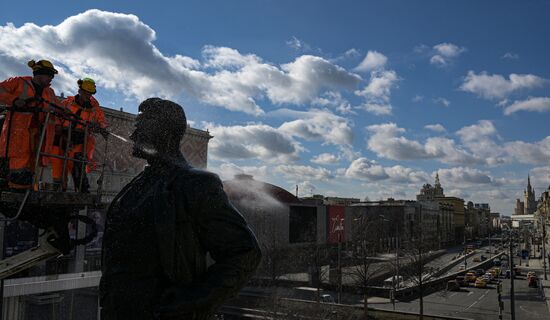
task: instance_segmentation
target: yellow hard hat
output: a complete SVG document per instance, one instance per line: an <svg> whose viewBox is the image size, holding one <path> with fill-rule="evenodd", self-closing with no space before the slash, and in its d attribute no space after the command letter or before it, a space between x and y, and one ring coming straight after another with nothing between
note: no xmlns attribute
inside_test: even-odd
<svg viewBox="0 0 550 320"><path fill-rule="evenodd" d="M44 74L53 75L58 73L58 71L56 70L51 62L47 60L40 60L36 63L35 60L31 60L26 64L33 70L33 74Z"/></svg>
<svg viewBox="0 0 550 320"><path fill-rule="evenodd" d="M77 81L79 88L89 93L94 94L96 93L96 87L95 82L93 79L89 78L82 78L84 79L80 79Z"/></svg>

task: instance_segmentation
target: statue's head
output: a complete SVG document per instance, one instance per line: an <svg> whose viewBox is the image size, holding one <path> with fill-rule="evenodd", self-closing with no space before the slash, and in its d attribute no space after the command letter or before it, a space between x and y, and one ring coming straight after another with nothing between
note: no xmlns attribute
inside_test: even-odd
<svg viewBox="0 0 550 320"><path fill-rule="evenodd" d="M146 159L152 159L160 157L180 155L180 142L183 137L187 127L186 117L183 108L175 102L158 98L150 98L143 101L138 108L138 114L135 121L135 129L129 138L134 142L133 155L135 157Z"/></svg>

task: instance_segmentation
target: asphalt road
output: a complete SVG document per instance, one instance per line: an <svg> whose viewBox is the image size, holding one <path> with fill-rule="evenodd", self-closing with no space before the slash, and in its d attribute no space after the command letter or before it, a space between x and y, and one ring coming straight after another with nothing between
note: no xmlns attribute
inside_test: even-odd
<svg viewBox="0 0 550 320"><path fill-rule="evenodd" d="M424 297L424 312L427 314L433 314L455 316L476 319L498 319L499 310L498 305L498 295L496 287L496 283L492 283L485 289L470 287L464 288L459 292L452 292L440 291ZM529 288L524 275L514 280L515 292L515 305L516 319L550 319L550 313L544 301L544 297L540 288ZM502 299L504 303L503 319L511 319L510 308L510 279L501 279L503 287ZM396 303L396 309L404 311L418 312L419 308L419 299L409 302L400 302ZM389 309L393 309L391 304L376 305L377 308Z"/></svg>

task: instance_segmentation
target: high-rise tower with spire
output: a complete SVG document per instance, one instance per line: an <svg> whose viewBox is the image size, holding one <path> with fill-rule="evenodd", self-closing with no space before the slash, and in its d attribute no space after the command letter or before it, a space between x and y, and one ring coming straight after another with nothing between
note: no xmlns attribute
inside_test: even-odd
<svg viewBox="0 0 550 320"><path fill-rule="evenodd" d="M530 175L528 175L528 183L527 188L524 192L524 214L532 214L536 211L537 207L537 204L535 196L535 191L530 182Z"/></svg>
<svg viewBox="0 0 550 320"><path fill-rule="evenodd" d="M527 187L524 191L524 201L520 201L520 199L516 199L515 215L523 215L521 214L528 215L533 214L537 209L537 201L535 195L535 189L531 185L530 179L530 175L528 175L528 180Z"/></svg>

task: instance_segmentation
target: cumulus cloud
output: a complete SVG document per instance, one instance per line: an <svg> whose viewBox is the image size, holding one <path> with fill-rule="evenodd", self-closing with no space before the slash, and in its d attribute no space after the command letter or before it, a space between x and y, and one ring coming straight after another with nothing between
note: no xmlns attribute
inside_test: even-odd
<svg viewBox="0 0 550 320"><path fill-rule="evenodd" d="M375 161L362 157L353 161L345 171L343 176L350 178L362 180L373 181L389 180L389 181L397 183L419 183L426 182L429 176L425 172L416 170L398 165L391 167L384 167L380 165Z"/></svg>
<svg viewBox="0 0 550 320"><path fill-rule="evenodd" d="M518 162L522 163L542 165L550 163L550 136L548 136L540 141L532 142L516 141L508 142L503 144L503 148L508 156L509 156Z"/></svg>
<svg viewBox="0 0 550 320"><path fill-rule="evenodd" d="M292 137L281 131L268 125L258 124L243 126L227 126L213 125L208 128L210 132L214 137L209 144L209 154L215 159L225 160L226 159L251 159L258 158L264 161L269 162L283 161L285 162L297 160L299 154L303 149L300 144L292 139Z"/></svg>
<svg viewBox="0 0 550 320"><path fill-rule="evenodd" d="M350 165L345 172L345 177L371 181L384 180L389 178L389 176L386 172L383 166L379 165L375 161L364 158L360 158L353 161Z"/></svg>
<svg viewBox="0 0 550 320"><path fill-rule="evenodd" d="M446 107L450 106L451 102L449 100L442 97L436 97L438 98L434 98L433 101L434 103L442 105Z"/></svg>
<svg viewBox="0 0 550 320"><path fill-rule="evenodd" d="M340 159L340 157L336 155L328 153L322 153L312 158L311 162L318 164L325 165L333 164L337 163Z"/></svg>
<svg viewBox="0 0 550 320"><path fill-rule="evenodd" d="M550 162L550 135L539 141L530 142L518 141L499 142L500 138L496 129L492 121L486 120L480 120L475 124L461 128L455 133L459 136L463 146L467 148L478 158L484 159L487 164L492 165L515 162L527 164L544 164Z"/></svg>
<svg viewBox="0 0 550 320"><path fill-rule="evenodd" d="M383 123L385 124L380 124L368 126L367 130L372 133L367 142L368 148L372 151L376 152L379 157L383 157L395 160L418 159L426 159L431 157L426 152L423 146L419 142L411 140L401 136L406 130L398 127L395 123Z"/></svg>
<svg viewBox="0 0 550 320"><path fill-rule="evenodd" d="M508 80L501 75L495 74L491 75L485 72L477 74L473 71L469 71L462 84L460 90L473 93L487 99L502 99L517 91L531 89L540 87L546 83L546 80L535 75L529 74L510 74Z"/></svg>
<svg viewBox="0 0 550 320"><path fill-rule="evenodd" d="M444 163L467 164L477 164L482 163L485 161L469 153L459 146L451 139L439 137L429 137L424 144L414 140L411 140L403 136L405 129L399 127L394 123L381 124L368 126L367 130L372 133L367 142L368 148L377 154L377 156L395 160L436 159Z"/></svg>
<svg viewBox="0 0 550 320"><path fill-rule="evenodd" d="M389 104L384 104L368 103L364 103L359 107L366 111L373 114L378 115L391 115L392 113L392 106Z"/></svg>
<svg viewBox="0 0 550 320"><path fill-rule="evenodd" d="M204 48L201 61L182 55L165 56L154 44L157 33L135 15L109 12L93 9L66 19L58 25L39 26L30 22L19 27L10 24L0 27L0 67L0 76L4 77L27 70L24 66L27 60L44 58L52 60L60 70L60 75L54 80L54 87L60 91L74 92L76 80L84 75L95 78L100 89L114 90L130 98L141 99L152 96L157 96L175 99L183 93L208 104L260 116L264 112L259 102L266 98L276 104L287 103L302 104L316 97L321 90L342 89L353 90L360 81L360 77L320 57L305 55L298 57L293 61L279 66L271 64L252 54L243 54L232 48L208 46Z"/></svg>
<svg viewBox="0 0 550 320"><path fill-rule="evenodd" d="M415 95L411 100L414 102L419 102L423 101L424 97L421 95Z"/></svg>
<svg viewBox="0 0 550 320"><path fill-rule="evenodd" d="M550 97L532 97L522 101L516 101L509 105L505 107L504 112L507 116L515 112L521 111L525 111L544 112L550 111Z"/></svg>
<svg viewBox="0 0 550 320"><path fill-rule="evenodd" d="M362 90L355 91L355 95L361 96L365 98L365 102L361 107L368 112L370 112L379 115L384 115L391 114L392 108L390 103L391 91L396 85L399 79L395 71L391 70L386 70L382 71L375 71L371 72L370 80L367 86Z"/></svg>
<svg viewBox="0 0 550 320"><path fill-rule="evenodd" d="M491 165L501 164L506 161L504 151L501 146L496 143L494 139L498 136L497 131L492 121L486 120L480 120L475 124L461 128L456 133L460 138L461 142L465 146L480 158L486 159L487 163Z"/></svg>
<svg viewBox="0 0 550 320"><path fill-rule="evenodd" d="M356 71L363 72L367 72L378 69L382 69L384 67L388 60L386 56L376 51L368 51L368 52L363 60L354 70Z"/></svg>
<svg viewBox="0 0 550 320"><path fill-rule="evenodd" d="M294 181L315 180L327 180L333 178L332 174L328 169L320 167L315 168L310 166L296 165L280 165L276 167L276 171L282 173L286 178Z"/></svg>
<svg viewBox="0 0 550 320"><path fill-rule="evenodd" d="M300 137L307 140L318 140L335 145L351 145L353 138L352 124L348 119L334 114L327 110L313 109L306 111L297 111L285 109L281 109L274 113L286 116L297 118L296 120L285 122L279 128L280 131L293 136Z"/></svg>
<svg viewBox="0 0 550 320"><path fill-rule="evenodd" d="M446 66L454 59L456 58L467 49L464 48L451 43L441 43L433 46L434 54L430 59L430 63L437 66Z"/></svg>
<svg viewBox="0 0 550 320"><path fill-rule="evenodd" d="M519 54L514 53L510 52L506 52L501 58L501 59L510 60L515 60L519 59Z"/></svg>
<svg viewBox="0 0 550 320"><path fill-rule="evenodd" d="M441 183L444 184L455 187L460 187L484 184L485 185L490 185L496 183L495 179L491 177L488 173L481 171L477 169L464 167L453 167L455 168L443 169L439 169L437 172L439 175Z"/></svg>
<svg viewBox="0 0 550 320"><path fill-rule="evenodd" d="M312 100L312 104L315 105L332 108L343 114L355 114L350 103L347 99L343 98L340 92L332 91L328 91L323 94L319 97Z"/></svg>
<svg viewBox="0 0 550 320"><path fill-rule="evenodd" d="M292 48L297 51L309 51L311 50L311 46L302 40L299 39L294 36L290 40L286 41L286 44Z"/></svg>
<svg viewBox="0 0 550 320"><path fill-rule="evenodd" d="M428 124L430 125L425 125L424 128L425 128L432 131L437 132L444 132L446 131L445 127L440 124Z"/></svg>
<svg viewBox="0 0 550 320"><path fill-rule="evenodd" d="M534 186L540 186L538 190L539 194L542 191L547 191L550 186L550 166L545 166L541 167L536 167L530 170L531 179ZM540 187L544 188L541 191Z"/></svg>

